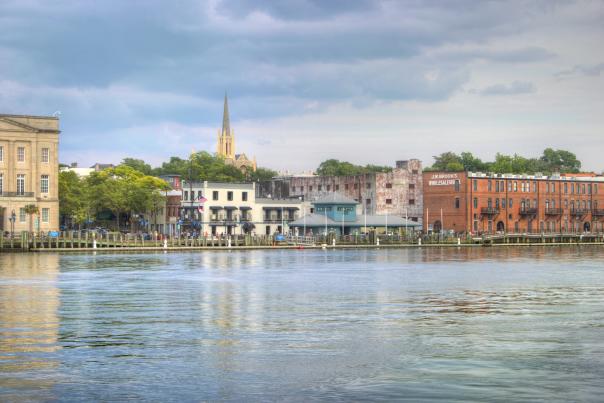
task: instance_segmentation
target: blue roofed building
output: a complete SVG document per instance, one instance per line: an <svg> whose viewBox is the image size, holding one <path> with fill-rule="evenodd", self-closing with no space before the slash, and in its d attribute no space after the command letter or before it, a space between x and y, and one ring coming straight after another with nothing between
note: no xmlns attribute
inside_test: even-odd
<svg viewBox="0 0 604 403"><path fill-rule="evenodd" d="M289 223L289 227L301 235L319 235L332 232L339 236L360 233L366 233L372 230L379 232L391 232L398 233L404 230L413 231L420 227L419 223L396 216L359 214L357 210L359 203L338 193L333 193L325 197L320 198L312 203L311 213Z"/></svg>

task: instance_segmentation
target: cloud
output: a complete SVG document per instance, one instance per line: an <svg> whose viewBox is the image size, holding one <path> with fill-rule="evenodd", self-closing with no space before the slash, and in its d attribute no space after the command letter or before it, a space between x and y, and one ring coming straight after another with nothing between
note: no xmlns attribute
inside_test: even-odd
<svg viewBox="0 0 604 403"><path fill-rule="evenodd" d="M474 91L479 94L485 96L513 95L529 94L536 92L536 88L534 84L530 82L518 81L514 81L509 84L497 84L486 87L480 90Z"/></svg>
<svg viewBox="0 0 604 403"><path fill-rule="evenodd" d="M570 78L580 76L589 76L593 77L598 76L604 71L604 63L601 63L593 65L577 65L570 69L564 70L557 73L554 75L558 78Z"/></svg>
<svg viewBox="0 0 604 403"><path fill-rule="evenodd" d="M298 128L283 126L283 119L298 125L323 115L322 125L309 128L328 140L324 127L329 126L329 133L346 136L348 147L364 150L371 138L367 124L360 132L353 119L358 116L373 122L376 131L388 126L379 145L404 148L409 144L419 150L417 142L399 144L401 128L387 124L393 120L408 130L409 122L397 120L401 112L417 105L428 105L430 120L416 124L422 134L428 127L445 136L449 122L442 124L441 112L461 98L469 111L485 103L499 103L496 110L515 122L528 119L519 111L510 111L504 95L533 94L556 101L563 94L571 94L577 104L562 111L578 121L600 122L595 111L602 89L599 83L603 64L593 49L604 40L603 9L597 2L544 0L531 1L417 0L296 0L281 2L262 0L181 0L177 6L158 0L133 1L5 0L0 2L0 112L42 114L62 110L62 156L89 158L94 152L116 155L116 147L126 155L154 158L183 149L181 155L188 153L193 144L213 150L215 130L220 125L224 90L229 93L233 126L245 145L257 150L264 166L282 161L278 155L270 156L279 139L255 130L253 139L245 130L260 125L284 136ZM312 142L296 147L302 161L319 153ZM587 88L572 80L554 80L582 75L593 81ZM346 120L324 114L335 109L349 108ZM549 116L551 105L541 99L536 115ZM514 103L534 101L533 97L513 97ZM376 108L390 111L392 115L374 116ZM469 96L463 89L468 88L485 97Z"/></svg>

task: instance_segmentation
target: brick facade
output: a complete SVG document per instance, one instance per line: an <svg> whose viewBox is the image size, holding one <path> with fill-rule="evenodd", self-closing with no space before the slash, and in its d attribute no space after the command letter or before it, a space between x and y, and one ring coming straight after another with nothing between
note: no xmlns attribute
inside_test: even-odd
<svg viewBox="0 0 604 403"><path fill-rule="evenodd" d="M478 173L464 173L430 172L424 174L424 226L429 230L441 230L475 234L488 233L555 233L600 232L604 231L604 177L586 176L489 175Z"/></svg>

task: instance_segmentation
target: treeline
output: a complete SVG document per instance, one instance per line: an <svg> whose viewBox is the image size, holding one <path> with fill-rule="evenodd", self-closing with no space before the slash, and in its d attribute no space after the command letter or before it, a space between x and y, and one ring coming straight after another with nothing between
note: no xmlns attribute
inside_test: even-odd
<svg viewBox="0 0 604 403"><path fill-rule="evenodd" d="M497 153L495 157L495 161L489 162L484 162L469 152L463 152L459 155L453 152L446 152L434 157L434 162L432 166L424 168L424 171L439 171L456 172L461 171L522 174L522 173L531 174L540 172L544 174L551 174L556 172L563 173L575 173L580 172L581 164L574 153L563 150L555 150L551 148L547 148L543 152L542 156L538 158L528 158L515 154L511 156Z"/></svg>
<svg viewBox="0 0 604 403"><path fill-rule="evenodd" d="M382 172L388 172L392 171L392 167L375 165L369 164L364 166L352 164L352 163L335 159L328 159L330 160L323 161L316 170L316 174L322 176L343 176Z"/></svg>
<svg viewBox="0 0 604 403"><path fill-rule="evenodd" d="M111 219L111 213L115 218L118 230L124 218L130 225L134 223L133 217L138 214L148 212L155 214L163 207L165 199L164 192L170 188L167 182L154 176L146 175L129 166L121 165L114 168L110 168L99 172L92 172L88 177L79 177L74 171L59 172L59 188L60 214L63 222L68 222L73 225L81 225L93 222L102 214Z"/></svg>
<svg viewBox="0 0 604 403"><path fill-rule="evenodd" d="M158 176L170 174L177 174L186 180L190 178L194 181L203 181L201 180L224 182L234 182L267 180L277 175L277 172L266 168L259 168L255 171L238 168L232 165L226 163L224 159L219 156L213 155L205 151L192 153L189 159L185 159L173 156L169 160L154 168L143 160L132 158L126 158L122 161L122 165L129 166L146 175Z"/></svg>

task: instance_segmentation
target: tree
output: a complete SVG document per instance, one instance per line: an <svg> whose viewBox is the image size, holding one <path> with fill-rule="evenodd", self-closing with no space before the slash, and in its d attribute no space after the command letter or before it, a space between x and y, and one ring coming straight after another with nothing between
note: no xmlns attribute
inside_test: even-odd
<svg viewBox="0 0 604 403"><path fill-rule="evenodd" d="M159 196L154 194L169 189L169 185L164 181L158 178L146 175L126 165L125 164L99 172L93 172L87 179L88 184L97 212L103 209L110 210L116 217L118 231L120 227L120 219L121 215L131 213L139 213L150 211L157 201Z"/></svg>
<svg viewBox="0 0 604 403"><path fill-rule="evenodd" d="M392 171L392 167L381 166L369 164L365 166L356 165L346 161L340 161L336 159L330 159L322 162L317 169L316 173L321 176L346 176L379 172L388 172Z"/></svg>
<svg viewBox="0 0 604 403"><path fill-rule="evenodd" d="M278 175L279 174L275 171L270 169L257 167L256 171L251 171L247 177L248 180L257 182L260 181L267 181Z"/></svg>
<svg viewBox="0 0 604 403"><path fill-rule="evenodd" d="M24 212L30 217L29 221L30 233L33 233L33 216L39 214L39 207L34 204L27 204L29 205L24 206Z"/></svg>
<svg viewBox="0 0 604 403"><path fill-rule="evenodd" d="M122 161L121 165L129 166L130 167L146 175L151 175L153 171L152 167L151 166L140 159L130 158L124 158Z"/></svg>
<svg viewBox="0 0 604 403"><path fill-rule="evenodd" d="M580 172L581 162L577 159L575 154L571 152L563 150L555 150L551 148L548 148L544 150L540 160L549 172L574 173Z"/></svg>
<svg viewBox="0 0 604 403"><path fill-rule="evenodd" d="M434 162L430 170L441 171L448 171L448 167L452 167L456 169L461 165L463 171L463 162L461 157L453 152L446 152L434 157Z"/></svg>
<svg viewBox="0 0 604 403"><path fill-rule="evenodd" d="M59 172L59 179L58 186L59 188L60 214L64 222L67 217L73 223L82 224L91 216L91 204L89 192L89 188L85 180L83 180L73 171Z"/></svg>

